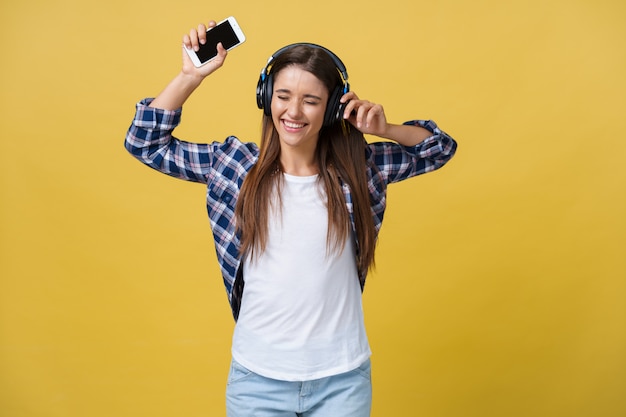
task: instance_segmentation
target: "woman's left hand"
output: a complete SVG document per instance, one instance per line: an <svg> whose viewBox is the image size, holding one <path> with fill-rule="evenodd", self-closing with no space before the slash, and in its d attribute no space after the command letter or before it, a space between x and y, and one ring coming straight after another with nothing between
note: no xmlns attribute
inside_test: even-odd
<svg viewBox="0 0 626 417"><path fill-rule="evenodd" d="M360 100L354 92L350 91L342 96L341 103L347 103L345 109L343 117L361 132L365 134L370 134L378 136L385 137L388 126L383 107L379 104L372 103L366 100Z"/></svg>

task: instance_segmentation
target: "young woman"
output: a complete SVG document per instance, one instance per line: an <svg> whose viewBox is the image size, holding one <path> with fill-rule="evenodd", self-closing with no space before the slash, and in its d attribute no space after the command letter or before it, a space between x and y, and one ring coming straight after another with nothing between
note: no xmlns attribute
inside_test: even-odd
<svg viewBox="0 0 626 417"><path fill-rule="evenodd" d="M145 164L166 174L207 185L207 207L224 282L236 323L233 339L231 368L227 390L227 416L369 416L371 404L370 351L364 325L361 298L366 275L374 260L374 251L385 208L386 185L440 168L455 154L456 142L430 121L417 120L400 125L388 123L382 106L358 98L349 88L344 64L332 52L318 45L294 44L275 52L262 73L257 90L257 102L264 112L260 146L230 136L222 142L203 144L185 142L171 136L180 119L182 105L205 78L223 65L228 52L218 44L218 58L197 69L183 50L183 69L156 98L141 101L125 142L127 150ZM183 37L184 48L196 48L206 40L204 24ZM363 134L369 134L392 140L367 144Z"/></svg>

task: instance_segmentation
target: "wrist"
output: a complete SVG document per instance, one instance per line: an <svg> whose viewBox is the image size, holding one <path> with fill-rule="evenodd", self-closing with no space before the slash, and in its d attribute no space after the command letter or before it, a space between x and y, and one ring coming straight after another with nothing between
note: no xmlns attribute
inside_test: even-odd
<svg viewBox="0 0 626 417"><path fill-rule="evenodd" d="M204 77L195 73L189 72L183 69L177 76L174 81L181 90L192 91L196 89L200 85L204 79Z"/></svg>
<svg viewBox="0 0 626 417"><path fill-rule="evenodd" d="M396 140L394 139L396 135L394 132L395 128L396 130L398 126L390 123L386 123L384 127L383 131L379 136L385 139Z"/></svg>
<svg viewBox="0 0 626 417"><path fill-rule="evenodd" d="M387 124L384 138L392 140L404 146L413 146L418 144L433 134L426 129L418 126Z"/></svg>
<svg viewBox="0 0 626 417"><path fill-rule="evenodd" d="M175 110L181 107L202 81L204 77L200 77L181 71L151 103L150 107L160 108L167 110Z"/></svg>

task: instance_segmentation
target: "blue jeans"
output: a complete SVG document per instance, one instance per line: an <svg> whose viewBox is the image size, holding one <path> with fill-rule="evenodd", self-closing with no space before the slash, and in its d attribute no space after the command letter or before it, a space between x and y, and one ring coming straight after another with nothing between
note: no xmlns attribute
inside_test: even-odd
<svg viewBox="0 0 626 417"><path fill-rule="evenodd" d="M356 369L345 373L315 380L300 382L281 381L263 377L248 370L232 359L226 392L227 417L365 417L370 416L372 398L371 367L369 359Z"/></svg>

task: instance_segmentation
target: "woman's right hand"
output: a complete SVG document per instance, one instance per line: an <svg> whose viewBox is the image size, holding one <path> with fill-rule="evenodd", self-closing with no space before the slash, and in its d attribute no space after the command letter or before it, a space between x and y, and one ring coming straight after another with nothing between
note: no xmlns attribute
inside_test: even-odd
<svg viewBox="0 0 626 417"><path fill-rule="evenodd" d="M200 67L195 67L188 55L186 51L182 50L183 58L183 66L182 71L184 74L204 78L212 73L223 65L227 55L227 51L220 42L217 46L218 54L214 59ZM183 36L183 48L185 48L197 51L200 46L206 42L206 33L207 29L216 26L216 22L212 20L208 22L208 27L203 24L199 24L197 28L192 28L189 33Z"/></svg>
<svg viewBox="0 0 626 417"><path fill-rule="evenodd" d="M181 71L149 105L151 107L169 110L175 110L181 107L189 97L200 85L204 79L206 77L222 66L227 55L227 51L220 43L217 47L218 55L211 61L200 67L195 67L184 48L190 48L194 49L206 41L206 34L207 26L201 24L195 29L191 29L189 33L183 36L183 44L181 49L183 57L183 66ZM208 23L208 28L214 27L216 24L215 20Z"/></svg>

